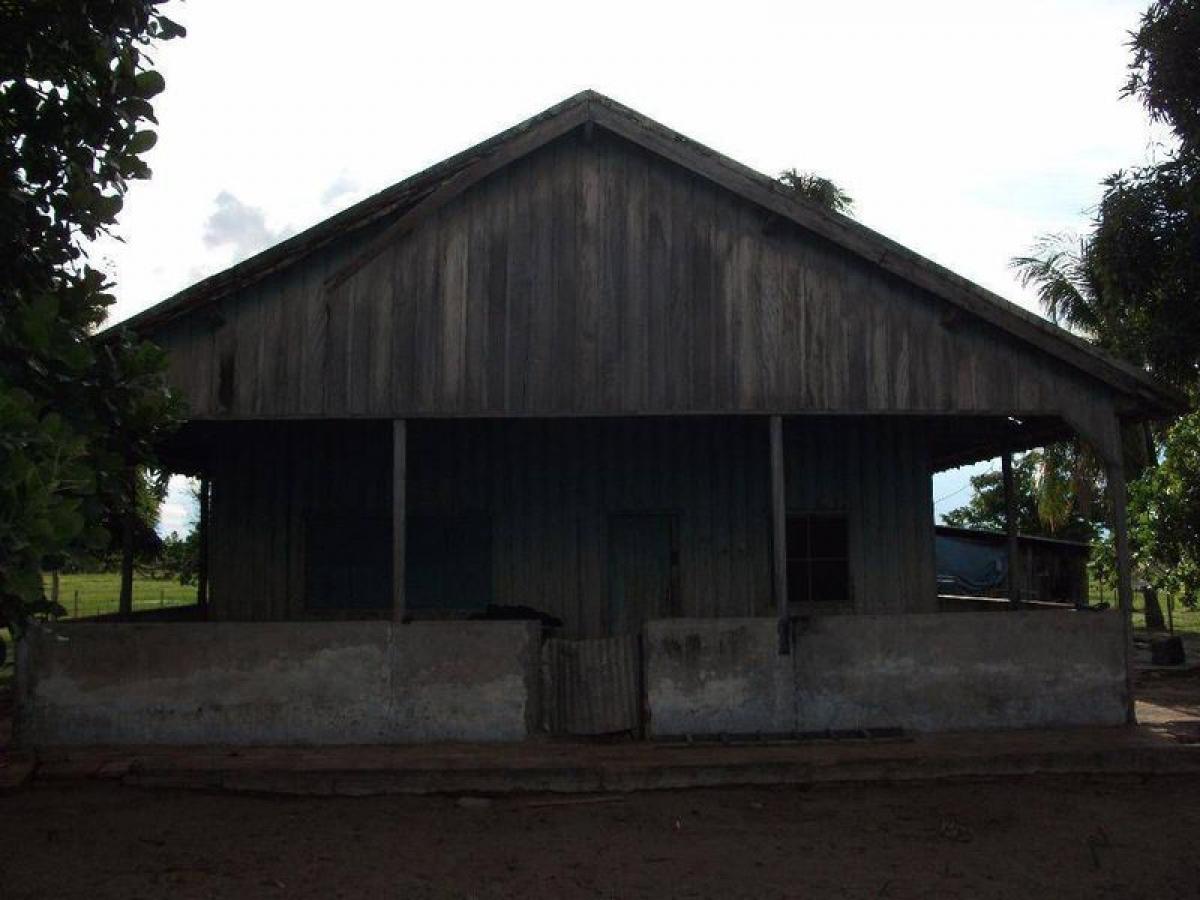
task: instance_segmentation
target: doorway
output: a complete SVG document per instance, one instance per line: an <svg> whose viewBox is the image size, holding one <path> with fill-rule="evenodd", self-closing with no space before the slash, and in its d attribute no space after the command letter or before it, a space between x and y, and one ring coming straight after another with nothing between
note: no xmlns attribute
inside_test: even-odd
<svg viewBox="0 0 1200 900"><path fill-rule="evenodd" d="M643 696L641 630L645 620L679 615L677 517L668 513L619 513L608 517L608 575L609 599L604 636L575 639L549 639L544 646L545 708L547 729L554 734L585 736L629 734L639 738L643 733L644 700Z"/></svg>
<svg viewBox="0 0 1200 900"><path fill-rule="evenodd" d="M611 515L609 521L608 581L609 585L609 633L613 635L639 635L644 622L649 619L674 617L680 614L678 582L679 557L677 516L672 513L621 513Z"/></svg>

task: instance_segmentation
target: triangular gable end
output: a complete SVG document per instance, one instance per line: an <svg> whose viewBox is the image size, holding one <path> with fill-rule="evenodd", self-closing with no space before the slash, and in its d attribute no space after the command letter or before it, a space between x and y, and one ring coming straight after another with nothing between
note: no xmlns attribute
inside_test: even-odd
<svg viewBox="0 0 1200 900"><path fill-rule="evenodd" d="M314 252L357 231L378 231L326 278L325 289L336 292L396 240L484 179L578 128L608 131L854 254L879 269L941 299L977 319L1132 398L1149 414L1176 411L1183 399L1133 367L1110 358L1087 343L855 222L788 194L776 182L674 132L595 92L586 91L495 137L361 203L299 235L132 318L128 325L149 332L160 324L288 268Z"/></svg>

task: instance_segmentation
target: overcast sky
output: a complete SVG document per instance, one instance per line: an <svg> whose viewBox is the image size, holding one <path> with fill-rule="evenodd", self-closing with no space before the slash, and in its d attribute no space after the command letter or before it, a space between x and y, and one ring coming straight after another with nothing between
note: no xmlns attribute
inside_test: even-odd
<svg viewBox="0 0 1200 900"><path fill-rule="evenodd" d="M764 173L795 167L831 177L854 197L860 221L1020 304L1037 308L1006 265L1041 232L1083 228L1105 175L1145 159L1151 132L1138 105L1117 99L1129 54L1125 44L1148 0L957 2L624 3L387 4L345 0L333 5L261 0L193 0L170 11L190 32L155 53L168 88L156 101L161 138L148 157L155 177L131 190L121 220L122 242L101 249L118 284L114 321L126 317L247 256L584 88L594 88ZM965 501L964 475L950 473L934 484L935 498L956 490L939 512ZM189 506L176 491L163 515L167 530L184 525Z"/></svg>

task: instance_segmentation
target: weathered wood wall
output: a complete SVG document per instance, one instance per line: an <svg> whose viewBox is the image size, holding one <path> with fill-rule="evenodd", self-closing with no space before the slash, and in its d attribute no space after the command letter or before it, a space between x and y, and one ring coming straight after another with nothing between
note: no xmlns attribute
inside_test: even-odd
<svg viewBox="0 0 1200 900"><path fill-rule="evenodd" d="M409 521L423 515L485 513L491 518L493 603L529 605L563 618L570 636L601 636L610 630L606 540L609 514L633 512L671 512L677 515L682 616L773 616L769 526L767 419L760 417L676 419L464 420L413 421L408 425ZM213 617L228 619L305 619L305 522L312 514L351 513L378 519L385 530L390 519L391 429L378 421L234 425L213 473L211 590ZM845 511L849 520L850 562L855 608L866 613L934 610L933 534L928 455L922 423L894 418L809 418L789 419L785 424L788 506L791 511Z"/></svg>
<svg viewBox="0 0 1200 900"><path fill-rule="evenodd" d="M283 620L303 617L304 601L306 528L311 517L350 512L360 516L390 522L391 423L312 422L302 424L230 424L228 439L213 458L209 571L211 615L216 619Z"/></svg>
<svg viewBox="0 0 1200 900"><path fill-rule="evenodd" d="M171 352L171 379L186 395L196 418L585 414L803 411L1057 412L1101 393L1088 377L808 232L599 128L590 141L576 131L488 177L417 226L335 291L323 285L371 239L368 234L326 249L295 267L158 330L153 336Z"/></svg>

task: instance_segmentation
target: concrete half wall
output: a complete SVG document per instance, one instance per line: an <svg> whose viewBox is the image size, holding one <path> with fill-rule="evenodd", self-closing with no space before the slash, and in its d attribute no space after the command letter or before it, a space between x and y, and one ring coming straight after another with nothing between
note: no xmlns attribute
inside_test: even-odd
<svg viewBox="0 0 1200 900"><path fill-rule="evenodd" d="M34 630L18 646L18 738L24 746L128 743L333 744L438 741L515 741L527 738L538 723L539 625L522 622L473 622L393 624L381 622L78 624Z"/></svg>
<svg viewBox="0 0 1200 900"><path fill-rule="evenodd" d="M921 731L1123 724L1126 714L1125 663L1121 619L1116 613L1014 612L1004 614L980 613L818 617L795 625L792 655L779 656L775 619L664 620L647 623L644 644L650 736L805 732L890 727Z"/></svg>

